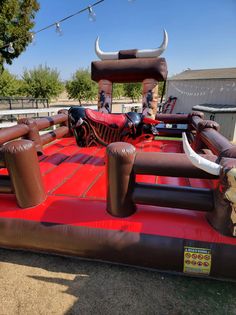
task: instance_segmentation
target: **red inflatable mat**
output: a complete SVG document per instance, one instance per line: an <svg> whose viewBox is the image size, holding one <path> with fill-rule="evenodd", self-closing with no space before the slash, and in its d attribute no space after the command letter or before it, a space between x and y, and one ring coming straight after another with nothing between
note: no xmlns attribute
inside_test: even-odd
<svg viewBox="0 0 236 315"><path fill-rule="evenodd" d="M36 207L29 209L21 209L16 205L15 195L1 195L0 212L0 217L7 218L66 224L112 229L127 229L134 232L140 232L149 234L178 237L208 241L214 240L220 243L236 244L236 239L225 237L216 232L207 222L205 218L205 214L195 211L188 211L177 209L172 209L150 206L138 206L138 212L126 219L120 219L111 217L106 211L106 186L105 163L105 148L92 147L88 148L79 148L73 139L69 138L60 140L46 147L43 158L41 158L40 165L44 172L43 176L46 189L48 193L48 198L44 203ZM141 151L172 152L182 152L182 143L178 141L161 140L151 142L145 141L137 145L137 150ZM137 181L152 183L165 183L177 185L190 185L192 180L184 178L159 177L155 176L137 175ZM207 187L206 181L202 180L197 180L193 183L199 187Z"/></svg>

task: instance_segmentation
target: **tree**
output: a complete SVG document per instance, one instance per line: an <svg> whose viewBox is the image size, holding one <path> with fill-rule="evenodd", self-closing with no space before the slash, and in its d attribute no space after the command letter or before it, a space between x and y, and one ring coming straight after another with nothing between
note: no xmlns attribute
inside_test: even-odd
<svg viewBox="0 0 236 315"><path fill-rule="evenodd" d="M0 75L0 96L2 97L19 96L21 93L21 81L17 79L17 77L11 74L8 70L4 70Z"/></svg>
<svg viewBox="0 0 236 315"><path fill-rule="evenodd" d="M50 67L40 65L39 67L32 70L25 70L23 74L22 79L24 83L23 90L27 96L38 98L46 98L50 100L52 97L56 97L62 92L64 87L59 77L59 72L55 69L50 69Z"/></svg>
<svg viewBox="0 0 236 315"><path fill-rule="evenodd" d="M158 83L158 96L161 97L163 92L163 90L165 86L164 81L162 81ZM164 89L164 94L162 95L165 95L165 91Z"/></svg>
<svg viewBox="0 0 236 315"><path fill-rule="evenodd" d="M78 100L81 106L83 100L85 101L89 101L93 100L97 98L97 84L93 81L92 81L90 73L88 69L79 69L73 74L72 79L66 83L66 89L69 96L69 98L78 99Z"/></svg>
<svg viewBox="0 0 236 315"><path fill-rule="evenodd" d="M132 99L133 103L135 100L139 100L142 94L142 87L141 83L137 82L138 83L128 83L124 84L124 88L125 96L126 96Z"/></svg>
<svg viewBox="0 0 236 315"><path fill-rule="evenodd" d="M122 83L116 84L118 83L114 83L113 86L113 98L120 99L123 95L124 97L124 85Z"/></svg>
<svg viewBox="0 0 236 315"><path fill-rule="evenodd" d="M3 65L6 61L6 63L11 64L13 59L18 57L26 48L28 44L32 41L32 34L30 31L34 25L34 20L36 12L40 9L37 0L1 0L0 3L0 74L3 70ZM13 43L14 52L10 53L8 50L9 43Z"/></svg>

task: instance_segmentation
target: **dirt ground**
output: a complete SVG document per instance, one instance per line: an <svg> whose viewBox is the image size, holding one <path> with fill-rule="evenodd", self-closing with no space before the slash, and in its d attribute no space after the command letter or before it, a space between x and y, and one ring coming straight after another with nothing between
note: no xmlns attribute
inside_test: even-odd
<svg viewBox="0 0 236 315"><path fill-rule="evenodd" d="M142 270L123 266L119 266L96 262L89 262L73 258L63 257L0 249L0 315L34 315L91 314L113 315L120 314L138 315L142 314L149 315L156 314L161 315L202 314L236 314L236 283L232 283L219 281L193 278L165 274L154 271Z"/></svg>

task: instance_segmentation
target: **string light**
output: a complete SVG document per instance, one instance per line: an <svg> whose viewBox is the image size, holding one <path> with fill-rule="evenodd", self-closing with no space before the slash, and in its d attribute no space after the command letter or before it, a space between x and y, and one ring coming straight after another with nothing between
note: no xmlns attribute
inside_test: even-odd
<svg viewBox="0 0 236 315"><path fill-rule="evenodd" d="M35 36L34 32L31 32L30 35L32 43L35 39Z"/></svg>
<svg viewBox="0 0 236 315"><path fill-rule="evenodd" d="M96 21L96 16L95 12L94 12L92 7L90 5L88 8L89 16L89 20L92 22Z"/></svg>
<svg viewBox="0 0 236 315"><path fill-rule="evenodd" d="M7 51L11 54L12 54L16 51L15 50L13 46L13 44L14 43L10 42L7 48Z"/></svg>
<svg viewBox="0 0 236 315"><path fill-rule="evenodd" d="M92 9L94 7L105 1L106 0L100 0L96 2L66 17L38 30L32 33L31 32L31 36L32 40L35 39L35 35L44 31L48 29L56 26L56 32L60 34L61 36L62 32L60 25L67 20L72 18L86 11L92 11L94 17L96 16ZM0 50L6 49L9 53L14 53L15 51L13 44L16 43L22 39L22 37L15 40L0 47Z"/></svg>
<svg viewBox="0 0 236 315"><path fill-rule="evenodd" d="M56 29L56 33L60 36L62 36L62 30L59 22L57 22L56 24L55 22Z"/></svg>
<svg viewBox="0 0 236 315"><path fill-rule="evenodd" d="M61 23L65 22L65 21L86 11L88 11L89 15L89 20L91 21L95 21L96 19L96 15L94 11L93 12L93 7L94 7L105 1L106 0L100 0L96 2L62 19L34 32L31 32L31 40L34 44L35 40L35 35L39 33L48 29L56 26L56 32L60 35L62 35ZM4 46L0 47L0 50L6 49L9 53L13 54L15 51L13 44L21 40L23 38L22 37L3 45ZM132 2L135 0L128 0L128 2Z"/></svg>
<svg viewBox="0 0 236 315"><path fill-rule="evenodd" d="M31 42L34 46L36 43L35 34L36 33L32 32L30 34L31 40Z"/></svg>

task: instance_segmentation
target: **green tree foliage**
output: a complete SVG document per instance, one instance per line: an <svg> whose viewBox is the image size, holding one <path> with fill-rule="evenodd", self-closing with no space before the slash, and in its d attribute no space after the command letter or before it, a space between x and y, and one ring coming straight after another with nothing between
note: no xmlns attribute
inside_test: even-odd
<svg viewBox="0 0 236 315"><path fill-rule="evenodd" d="M164 81L162 81L158 83L158 96L161 97L163 92L164 86ZM163 95L165 95L165 90L164 93Z"/></svg>
<svg viewBox="0 0 236 315"><path fill-rule="evenodd" d="M0 75L0 96L3 97L17 96L21 95L21 88L22 84L20 80L18 80L16 76L12 75L8 70L4 70Z"/></svg>
<svg viewBox="0 0 236 315"><path fill-rule="evenodd" d="M34 25L34 20L36 12L40 9L37 0L0 0L0 72L4 71L3 70L3 65L6 61L6 63L11 64L13 59L18 57L26 48L28 44L32 41L32 35L30 32ZM9 53L7 49L8 43L14 43L14 53Z"/></svg>
<svg viewBox="0 0 236 315"><path fill-rule="evenodd" d="M23 88L23 92L28 96L36 98L48 98L49 100L54 97L56 97L62 92L64 87L59 77L59 73L56 69L52 69L49 67L40 65L39 67L32 70L25 70L23 74L22 79L24 83Z"/></svg>
<svg viewBox="0 0 236 315"><path fill-rule="evenodd" d="M135 100L139 100L142 94L142 84L138 82L136 83L128 83L124 84L124 90L125 96L131 98L134 103Z"/></svg>
<svg viewBox="0 0 236 315"><path fill-rule="evenodd" d="M123 95L124 97L125 92L124 94L124 85L122 83L116 84L118 83L114 83L113 86L113 98L118 99L120 99Z"/></svg>
<svg viewBox="0 0 236 315"><path fill-rule="evenodd" d="M98 84L93 81L92 81L90 73L88 69L78 69L73 75L71 80L66 83L66 89L69 96L69 98L77 99L79 102L81 106L82 102L83 101L90 101L96 99L97 97L98 90L97 89L97 85Z"/></svg>

